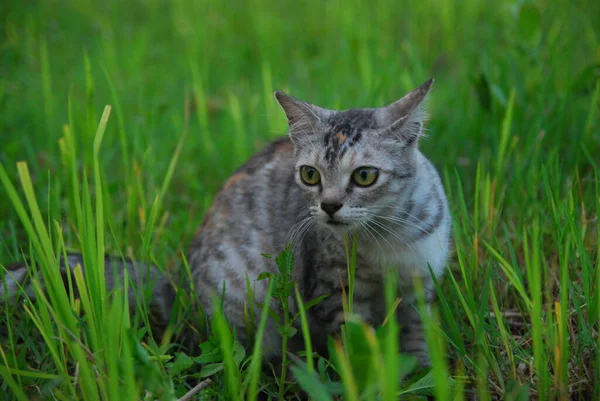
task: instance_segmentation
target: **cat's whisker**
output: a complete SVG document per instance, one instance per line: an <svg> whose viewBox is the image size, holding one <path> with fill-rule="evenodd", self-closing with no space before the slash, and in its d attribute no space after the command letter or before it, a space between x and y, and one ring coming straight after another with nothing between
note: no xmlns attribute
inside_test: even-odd
<svg viewBox="0 0 600 401"><path fill-rule="evenodd" d="M290 191L286 197L285 200L287 202L289 202L292 197L292 195L297 195L299 191L297 188L295 188L291 190ZM302 211L299 216L300 217L308 211Z"/></svg>
<svg viewBox="0 0 600 401"><path fill-rule="evenodd" d="M333 232L329 230L327 230L328 235L327 236L325 239L325 241L327 241L333 236Z"/></svg>
<svg viewBox="0 0 600 401"><path fill-rule="evenodd" d="M377 216L392 221L397 221L405 223L409 223L415 225L417 225L417 223L424 223L424 221L416 216L413 215L405 211L402 211L402 213L416 221L416 223L406 218L403 218L399 216L391 215L375 215Z"/></svg>
<svg viewBox="0 0 600 401"><path fill-rule="evenodd" d="M289 231L289 232L288 236L292 236L292 235L298 227L304 224L310 217L309 215L308 217L304 217L299 220L299 221L295 223Z"/></svg>
<svg viewBox="0 0 600 401"><path fill-rule="evenodd" d="M414 219L417 223L421 223L424 221L413 214L409 213L405 208L401 208L399 209L393 206L388 208L384 208L385 210L389 210L392 214L385 215L385 217L402 220L408 220L405 218L401 218L403 217L398 216L398 213L405 215L410 218ZM371 213L373 212L368 212Z"/></svg>
<svg viewBox="0 0 600 401"><path fill-rule="evenodd" d="M391 222L399 225L405 227L409 226L418 230L426 234L431 234L430 232L417 224L406 219L403 219L397 216L388 216L376 214L371 212L367 212L370 216L379 219ZM409 215L419 222L424 223L423 221L411 215Z"/></svg>
<svg viewBox="0 0 600 401"><path fill-rule="evenodd" d="M384 224L375 220L370 220L371 223L375 224L383 230L384 230L393 237L399 240L402 244L406 246L414 252L414 249L411 244L402 237L395 231L392 230ZM397 252L397 249L393 247L391 245L389 246ZM384 239L385 238L381 233L380 233Z"/></svg>
<svg viewBox="0 0 600 401"><path fill-rule="evenodd" d="M376 218L398 225L405 228L413 228L418 231L422 232L426 234L430 234L430 231L420 226L419 225L407 220L395 219L391 219L385 216L376 216Z"/></svg>
<svg viewBox="0 0 600 401"><path fill-rule="evenodd" d="M383 249L379 241L372 232L367 223L363 222L359 222L359 227L363 228L365 231L365 232L369 234L377 244L381 252L382 251L383 253Z"/></svg>
<svg viewBox="0 0 600 401"><path fill-rule="evenodd" d="M408 217L413 219L418 223L428 224L424 221L425 220L419 218L416 216L405 211L404 212L407 216Z"/></svg>
<svg viewBox="0 0 600 401"><path fill-rule="evenodd" d="M392 229L381 222L376 220L377 219L373 219L369 221L387 232L392 235L406 245L409 245L407 241L400 234L393 230Z"/></svg>
<svg viewBox="0 0 600 401"><path fill-rule="evenodd" d="M288 242L294 244L295 244L298 239L300 232L304 230L304 228L312 222L315 222L311 212L309 216L302 219L297 223L293 225L289 232L288 237ZM310 209L306 209L302 214L306 213L310 213Z"/></svg>
<svg viewBox="0 0 600 401"><path fill-rule="evenodd" d="M312 228L316 221L314 217L314 214L311 210L310 216L305 219L305 223L300 227L299 228L296 234L296 240L299 244L300 243L305 234Z"/></svg>
<svg viewBox="0 0 600 401"><path fill-rule="evenodd" d="M310 219L306 219L306 220L303 224L299 226L297 230L295 231L294 236L291 242L296 243L300 243L301 239L303 235L306 231L313 221Z"/></svg>
<svg viewBox="0 0 600 401"><path fill-rule="evenodd" d="M372 227L373 231L383 239L388 245L390 249L391 249L395 256L398 256L398 251L397 247L394 247L382 232L376 227ZM378 223L374 221L369 221L369 224L376 223ZM378 224L374 224L377 226L378 226Z"/></svg>
<svg viewBox="0 0 600 401"><path fill-rule="evenodd" d="M297 240L300 244L303 238L313 225L315 223L315 219L311 219L308 224L305 225L304 228L300 234L299 233Z"/></svg>

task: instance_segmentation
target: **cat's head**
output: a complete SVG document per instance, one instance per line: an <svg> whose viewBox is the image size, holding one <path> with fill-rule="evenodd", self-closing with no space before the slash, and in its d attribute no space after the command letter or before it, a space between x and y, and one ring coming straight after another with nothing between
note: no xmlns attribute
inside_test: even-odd
<svg viewBox="0 0 600 401"><path fill-rule="evenodd" d="M432 78L399 100L385 107L368 109L328 110L299 100L280 91L275 91L275 96L287 116L290 129L289 134L294 145L296 158L295 175L297 184L309 202L311 215L321 224L337 232L353 231L362 227L377 216L401 205L407 189L412 185L416 166L417 141L422 134L425 115L425 98L433 83Z"/></svg>

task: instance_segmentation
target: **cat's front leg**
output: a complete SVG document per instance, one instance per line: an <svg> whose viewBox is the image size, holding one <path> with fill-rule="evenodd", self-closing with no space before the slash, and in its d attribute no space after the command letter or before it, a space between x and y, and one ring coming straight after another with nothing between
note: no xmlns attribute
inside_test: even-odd
<svg viewBox="0 0 600 401"><path fill-rule="evenodd" d="M348 317L344 310L341 295L335 294L327 298L314 308L315 320L311 329L313 333L313 339L316 343L320 343L322 347L326 348L327 338L330 337L337 339L341 339L341 327L345 324ZM373 325L377 324L378 319L373 315L373 306L367 302L361 302L355 297L353 314L359 316L361 320L369 324Z"/></svg>
<svg viewBox="0 0 600 401"><path fill-rule="evenodd" d="M398 318L401 330L400 333L400 352L408 354L416 357L419 364L424 367L429 367L431 364L422 318L415 304L409 303L399 309L398 314Z"/></svg>

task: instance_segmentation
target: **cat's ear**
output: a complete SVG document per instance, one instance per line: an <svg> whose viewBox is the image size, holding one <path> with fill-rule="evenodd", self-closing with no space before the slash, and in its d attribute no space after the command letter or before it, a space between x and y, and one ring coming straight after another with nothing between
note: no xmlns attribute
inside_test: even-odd
<svg viewBox="0 0 600 401"><path fill-rule="evenodd" d="M431 88L434 80L430 79L417 88L407 94L402 98L387 106L379 109L376 114L377 121L383 135L391 136L400 141L405 146L409 146L415 143L422 134L424 123L426 119L426 97Z"/></svg>
<svg viewBox="0 0 600 401"><path fill-rule="evenodd" d="M286 114L289 126L291 140L296 144L302 141L302 138L315 133L317 127L321 122L321 118L326 111L316 106L297 99L281 91L275 91L273 94Z"/></svg>

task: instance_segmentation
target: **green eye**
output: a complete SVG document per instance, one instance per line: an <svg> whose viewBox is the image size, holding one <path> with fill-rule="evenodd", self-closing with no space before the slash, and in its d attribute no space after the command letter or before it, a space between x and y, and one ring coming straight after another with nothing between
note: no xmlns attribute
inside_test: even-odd
<svg viewBox="0 0 600 401"><path fill-rule="evenodd" d="M370 186L374 184L378 177L379 173L378 169L374 167L368 167L360 167L355 170L352 175L352 179L355 184L359 186L366 187Z"/></svg>
<svg viewBox="0 0 600 401"><path fill-rule="evenodd" d="M309 186L315 185L319 183L321 179L320 174L316 168L309 166L302 166L300 169L300 176L302 180L306 185L311 185Z"/></svg>

